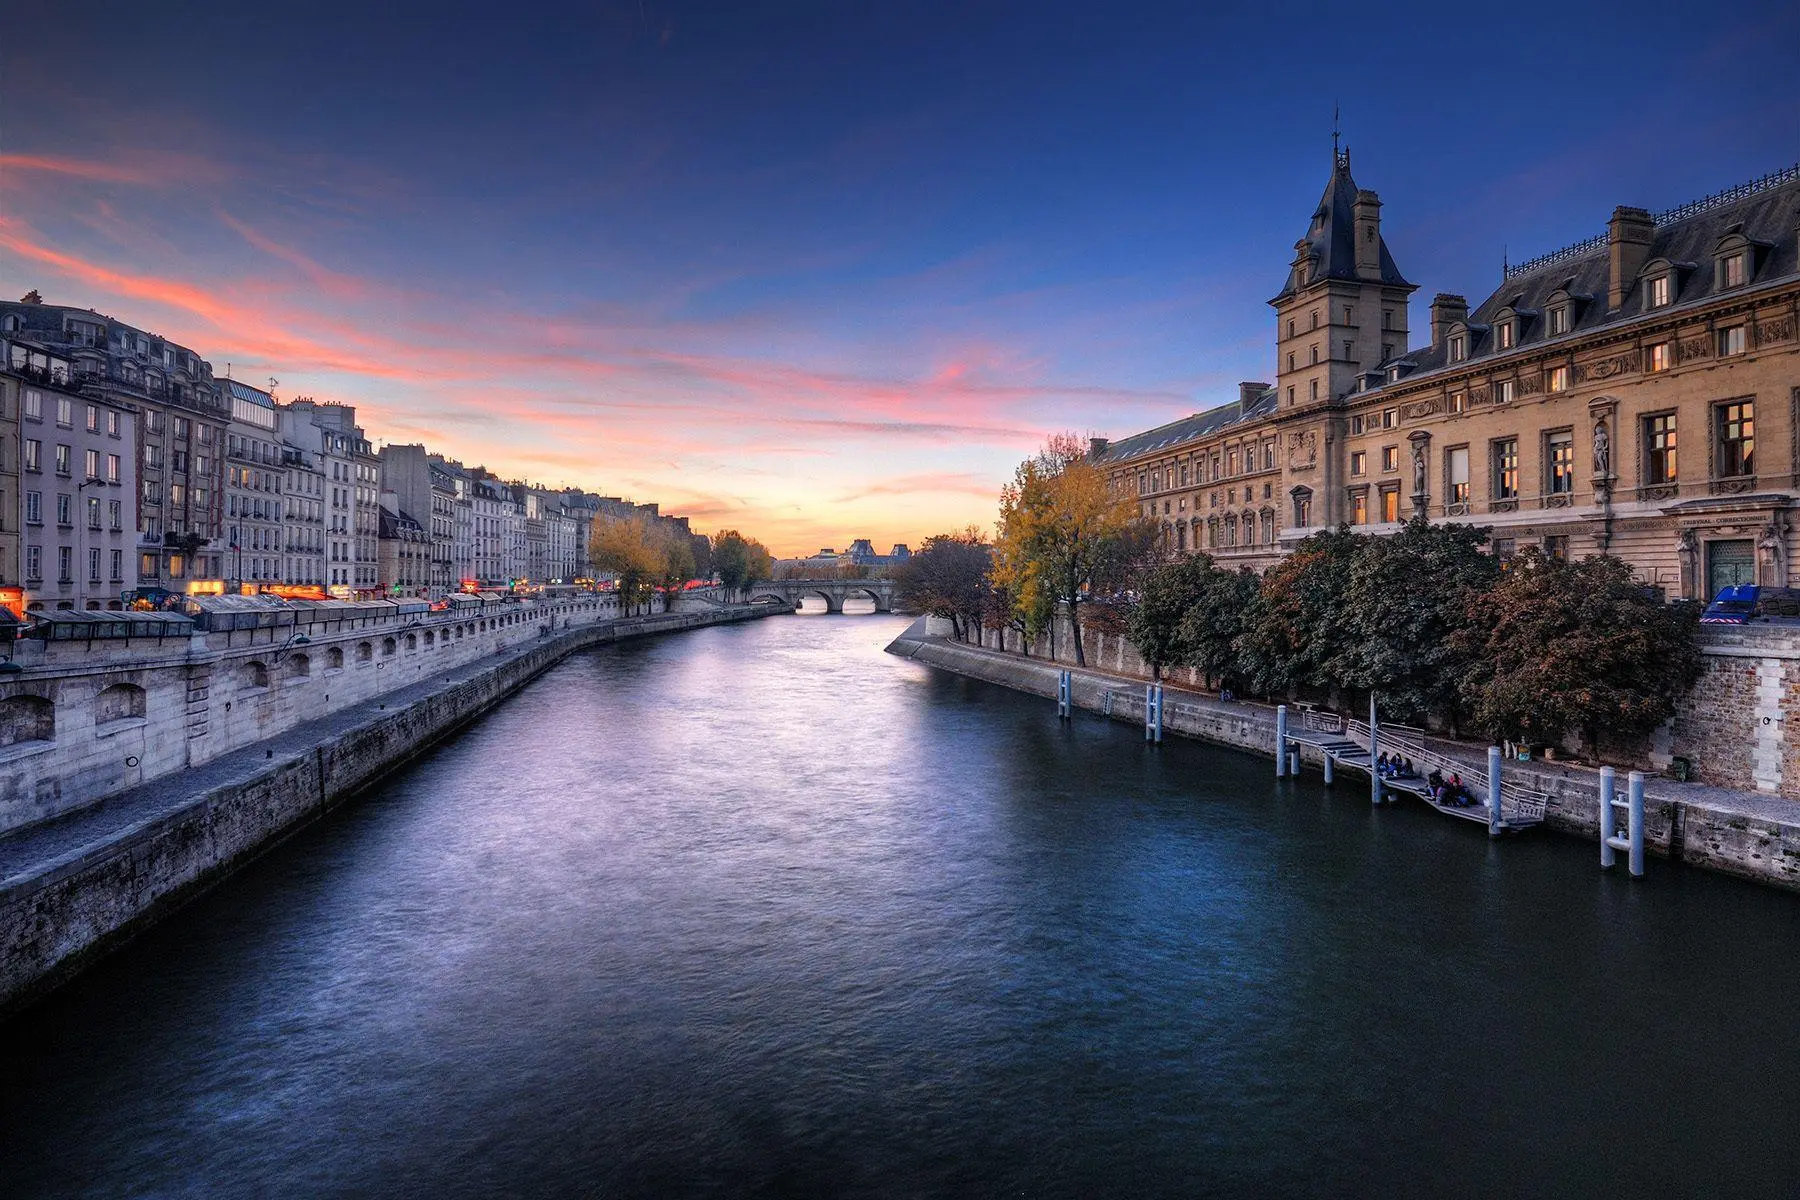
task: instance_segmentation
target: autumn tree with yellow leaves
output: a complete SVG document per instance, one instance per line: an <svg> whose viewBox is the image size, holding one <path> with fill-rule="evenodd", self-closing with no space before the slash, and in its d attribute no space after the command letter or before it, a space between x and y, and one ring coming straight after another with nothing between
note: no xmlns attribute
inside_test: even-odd
<svg viewBox="0 0 1800 1200"><path fill-rule="evenodd" d="M1078 664L1085 665L1079 606L1118 541L1129 533L1136 520L1136 507L1129 498L1110 496L1103 471L1088 460L1080 439L1072 433L1052 435L1038 454L1020 464L1012 481L1003 488L992 578L996 589L1008 596L1013 616L1028 641L1053 625L1057 605L1067 608Z"/></svg>

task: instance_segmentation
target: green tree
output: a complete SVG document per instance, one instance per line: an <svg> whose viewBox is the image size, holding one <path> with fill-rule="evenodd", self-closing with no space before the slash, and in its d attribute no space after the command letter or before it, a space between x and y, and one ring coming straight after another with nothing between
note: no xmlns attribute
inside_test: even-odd
<svg viewBox="0 0 1800 1200"><path fill-rule="evenodd" d="M1366 537L1342 528L1317 532L1299 543L1291 554L1269 569L1261 579L1260 601L1238 640L1243 669L1255 688L1267 694L1280 694L1296 688L1328 689L1336 684L1335 665L1353 635L1344 601L1352 564Z"/></svg>
<svg viewBox="0 0 1800 1200"><path fill-rule="evenodd" d="M1596 751L1602 733L1622 736L1643 735L1673 715L1677 701L1700 677L1703 662L1695 639L1699 607L1687 602L1666 606L1633 578L1628 564L1606 555L1577 562L1551 560L1534 549L1521 553L1495 587L1466 593L1467 616L1457 636L1472 665L1463 678L1464 696L1478 729L1497 740L1555 744L1568 731L1580 731Z"/></svg>
<svg viewBox="0 0 1800 1200"><path fill-rule="evenodd" d="M1126 612L1126 635L1151 670L1153 679L1161 679L1164 667L1191 663L1195 647L1188 641L1187 616L1200 602L1214 568L1211 557L1202 554L1166 560L1141 575L1136 599Z"/></svg>
<svg viewBox="0 0 1800 1200"><path fill-rule="evenodd" d="M1246 629L1257 620L1261 601L1260 580L1247 568L1231 571L1210 563L1201 578L1197 597L1182 618L1180 637L1187 654L1187 663L1198 668L1207 681L1240 682L1243 676L1240 643Z"/></svg>
<svg viewBox="0 0 1800 1200"><path fill-rule="evenodd" d="M712 551L714 569L728 597L738 596L752 579L750 542L734 529L720 532L713 538Z"/></svg>
<svg viewBox="0 0 1800 1200"><path fill-rule="evenodd" d="M1397 534L1363 540L1350 558L1340 600L1344 635L1329 663L1328 672L1346 687L1377 690L1383 710L1395 720L1422 722L1432 714L1456 718L1462 676L1469 670L1467 643L1456 636L1470 617L1469 594L1490 588L1500 575L1500 562L1482 549L1488 540L1487 528L1452 524L1434 525L1423 518L1414 518Z"/></svg>
<svg viewBox="0 0 1800 1200"><path fill-rule="evenodd" d="M669 610L688 582L694 578L696 569L691 535L674 525L658 523L654 530L654 544L655 583L663 595L665 612Z"/></svg>

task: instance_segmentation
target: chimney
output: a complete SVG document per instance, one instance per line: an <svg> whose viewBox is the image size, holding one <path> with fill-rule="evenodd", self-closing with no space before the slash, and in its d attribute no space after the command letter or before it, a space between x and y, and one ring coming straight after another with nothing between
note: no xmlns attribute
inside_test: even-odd
<svg viewBox="0 0 1800 1200"><path fill-rule="evenodd" d="M1431 318L1431 342L1433 346L1440 346L1444 344L1451 326L1458 322L1466 322L1468 315L1468 302L1462 295L1440 293L1433 298L1430 308Z"/></svg>
<svg viewBox="0 0 1800 1200"><path fill-rule="evenodd" d="M1380 278L1380 251L1381 241L1379 228L1381 203L1376 192L1364 189L1357 192L1353 206L1354 258L1358 278L1375 280Z"/></svg>
<svg viewBox="0 0 1800 1200"><path fill-rule="evenodd" d="M1628 294L1648 257L1654 234L1654 222L1645 209L1620 206L1615 209L1608 227L1608 238L1610 250L1610 278L1608 298L1609 311L1617 311Z"/></svg>
<svg viewBox="0 0 1800 1200"><path fill-rule="evenodd" d="M1246 409L1257 400L1260 395L1268 390L1272 386L1265 382L1253 381L1239 383L1239 404Z"/></svg>
<svg viewBox="0 0 1800 1200"><path fill-rule="evenodd" d="M1098 459L1106 453L1109 445L1109 439L1102 437L1090 437L1090 445L1088 455L1088 459Z"/></svg>

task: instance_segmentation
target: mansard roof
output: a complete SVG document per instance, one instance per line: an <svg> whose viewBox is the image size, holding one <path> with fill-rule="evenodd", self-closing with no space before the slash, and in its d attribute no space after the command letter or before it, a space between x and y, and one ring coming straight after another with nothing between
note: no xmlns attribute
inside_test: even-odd
<svg viewBox="0 0 1800 1200"><path fill-rule="evenodd" d="M1195 441L1237 425L1266 416L1275 410L1277 389L1269 388L1259 394L1246 405L1243 400L1236 400L1121 440L1112 444L1092 461L1105 465L1112 465L1148 453Z"/></svg>
<svg viewBox="0 0 1800 1200"><path fill-rule="evenodd" d="M1728 290L1754 292L1759 286L1800 274L1800 167L1794 167L1652 217L1653 233L1638 277L1629 281L1619 310L1609 312L1610 244L1605 234L1506 269L1501 284L1467 316L1467 360L1449 364L1445 345L1425 345L1397 355L1381 366L1401 365L1402 381L1453 364L1460 369L1497 352L1494 322L1509 307L1516 316L1528 316L1510 353L1537 345L1561 341L1708 301L1722 294L1713 266L1715 250L1738 236L1756 249L1746 284ZM1542 315L1559 292L1573 302L1566 333L1549 336ZM1669 269L1672 294L1667 305L1648 308L1642 280Z"/></svg>
<svg viewBox="0 0 1800 1200"><path fill-rule="evenodd" d="M1328 280L1361 281L1355 264L1354 207L1359 190L1351 174L1348 149L1334 155L1334 169L1297 252L1311 263L1306 271L1290 270L1283 289L1274 299L1278 302L1305 288ZM1379 248L1380 283L1397 286L1413 287L1400 273L1382 236Z"/></svg>

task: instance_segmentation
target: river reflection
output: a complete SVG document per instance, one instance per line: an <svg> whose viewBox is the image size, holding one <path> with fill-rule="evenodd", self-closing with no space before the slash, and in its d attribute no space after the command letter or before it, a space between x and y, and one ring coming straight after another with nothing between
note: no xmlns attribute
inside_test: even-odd
<svg viewBox="0 0 1800 1200"><path fill-rule="evenodd" d="M0 1032L0 1196L247 1195L990 1196L1788 1194L1800 1075L1785 1039L1800 1023L1800 900L1653 861L1647 882L1601 876L1588 845L1542 835L1491 845L1478 829L1403 806L1372 813L1362 787L1275 782L1267 761L1179 741L1148 749L1134 729L1087 718L1060 727L1050 702L951 677L879 653L905 622L889 616L784 617L607 649L571 659L346 812L302 835Z"/></svg>

